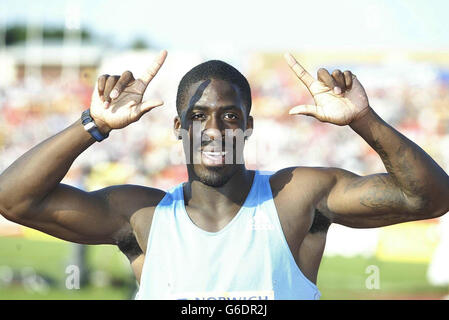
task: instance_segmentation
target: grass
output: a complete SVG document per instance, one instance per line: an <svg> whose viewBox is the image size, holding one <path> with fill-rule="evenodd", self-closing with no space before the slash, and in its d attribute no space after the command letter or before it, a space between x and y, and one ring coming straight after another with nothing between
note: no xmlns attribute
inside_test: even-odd
<svg viewBox="0 0 449 320"><path fill-rule="evenodd" d="M66 268L72 264L72 253L75 245L61 241L43 241L2 237L0 241L0 299L115 299L129 299L135 288L135 283L127 258L114 246L101 245L97 246L88 246L86 257L88 268L97 280L95 285L81 286L81 289L67 289L65 285L67 278L70 274ZM33 285L24 280L23 274L29 274L35 273L43 277L50 283L50 287L41 291L33 289ZM5 282L5 267L13 271L13 279L8 286ZM98 279L103 279L103 283L99 283Z"/></svg>
<svg viewBox="0 0 449 320"><path fill-rule="evenodd" d="M322 299L438 299L448 293L448 287L436 287L429 284L426 277L428 265L424 263L409 263L389 262L371 258L356 257L352 258L336 257L324 257L321 266L318 277L318 286L322 294ZM366 280L373 274L368 267L375 266L378 271L379 279L379 288L367 289Z"/></svg>
<svg viewBox="0 0 449 320"><path fill-rule="evenodd" d="M26 291L23 287L8 287L4 293L5 294L0 294L0 299L5 300L122 300L128 298L122 289L110 288L106 290L102 288L98 288L88 287L81 290L71 290L54 288L49 291L44 293L30 292Z"/></svg>
<svg viewBox="0 0 449 320"><path fill-rule="evenodd" d="M4 300L27 299L90 299L113 300L130 299L135 289L135 282L127 259L113 246L88 246L87 255L87 263L89 269L97 280L94 284L83 286L78 290L70 290L65 287L67 277L66 268L70 263L74 245L63 241L43 241L3 237L0 240L0 299ZM322 299L412 299L439 298L447 294L448 287L433 287L426 281L427 264L421 263L402 263L381 261L375 258L367 258L359 257L349 258L324 256L318 277L318 286L322 294ZM30 270L45 278L51 285L45 290L40 291L32 290L33 286L23 280L23 274L30 274ZM366 272L368 266L376 266L379 273L379 289L367 289L366 281L370 274ZM11 273L4 273L6 269L14 272L11 280ZM5 279L10 279L7 285Z"/></svg>

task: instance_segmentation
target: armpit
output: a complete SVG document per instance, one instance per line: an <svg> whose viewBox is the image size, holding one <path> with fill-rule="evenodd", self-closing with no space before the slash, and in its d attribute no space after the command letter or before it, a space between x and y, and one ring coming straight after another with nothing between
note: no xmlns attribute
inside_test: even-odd
<svg viewBox="0 0 449 320"><path fill-rule="evenodd" d="M328 218L317 209L315 209L314 219L311 226L308 232L313 234L315 233L322 232L326 233L331 223L330 219Z"/></svg>
<svg viewBox="0 0 449 320"><path fill-rule="evenodd" d="M138 243L134 234L135 233L129 232L131 233L128 233L122 237L117 241L117 245L121 252L123 252L131 262L138 257L143 253Z"/></svg>

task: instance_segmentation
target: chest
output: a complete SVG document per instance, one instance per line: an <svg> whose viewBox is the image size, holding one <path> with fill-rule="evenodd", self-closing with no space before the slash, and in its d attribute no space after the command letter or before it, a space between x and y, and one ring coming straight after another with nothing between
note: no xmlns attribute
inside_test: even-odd
<svg viewBox="0 0 449 320"><path fill-rule="evenodd" d="M274 205L272 200L245 207L223 228L217 232L209 232L200 228L191 221L184 209L179 210L177 205L155 212L145 256L145 263L142 268L141 293L146 296L161 295L165 297L185 298L185 294L195 294L195 297L201 297L206 293L218 293L223 294L248 292L269 293L268 297L283 297L306 290L295 291L291 288L309 288L313 290L298 268L285 241Z"/></svg>

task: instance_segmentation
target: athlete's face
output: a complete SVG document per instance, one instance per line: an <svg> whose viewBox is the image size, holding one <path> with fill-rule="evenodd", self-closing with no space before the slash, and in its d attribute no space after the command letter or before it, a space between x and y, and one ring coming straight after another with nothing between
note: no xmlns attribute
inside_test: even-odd
<svg viewBox="0 0 449 320"><path fill-rule="evenodd" d="M223 80L210 79L195 83L189 87L187 102L179 116L175 118L175 134L182 137L189 173L195 176L204 183L211 186L220 186L227 182L240 167L244 166L243 155L244 137L250 135L253 124L252 117L247 115L247 110L241 97L239 88L231 83Z"/></svg>

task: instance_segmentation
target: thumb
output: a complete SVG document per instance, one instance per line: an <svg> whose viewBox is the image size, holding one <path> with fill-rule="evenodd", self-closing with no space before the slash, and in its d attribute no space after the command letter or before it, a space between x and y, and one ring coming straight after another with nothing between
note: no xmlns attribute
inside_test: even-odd
<svg viewBox="0 0 449 320"><path fill-rule="evenodd" d="M314 105L298 105L300 106L296 106L289 110L289 114L292 115L299 115L316 116L317 114L317 107Z"/></svg>
<svg viewBox="0 0 449 320"><path fill-rule="evenodd" d="M158 100L148 100L138 104L135 109L135 113L137 114L139 118L144 114L151 110L152 109L159 106L161 106L165 103L161 100L157 99Z"/></svg>

